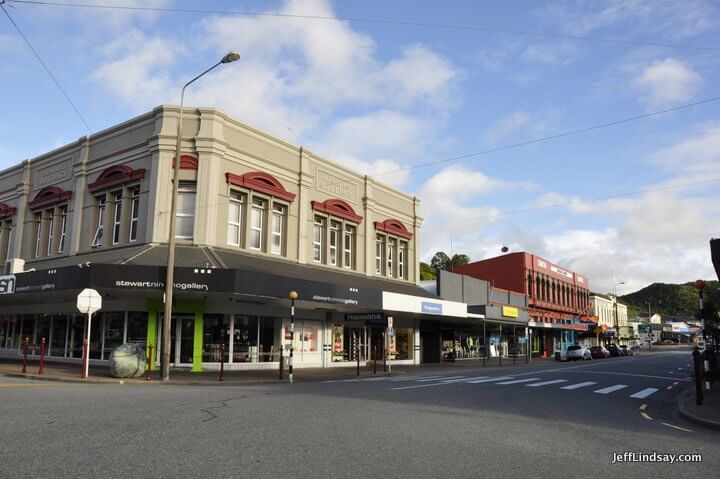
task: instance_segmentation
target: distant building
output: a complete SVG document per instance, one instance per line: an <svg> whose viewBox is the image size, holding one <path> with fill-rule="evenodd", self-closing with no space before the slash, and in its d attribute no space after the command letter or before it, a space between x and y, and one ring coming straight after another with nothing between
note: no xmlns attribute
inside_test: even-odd
<svg viewBox="0 0 720 479"><path fill-rule="evenodd" d="M490 282L493 287L527 295L529 302L528 312L530 317L528 324L531 331L532 354L546 356L556 353L564 354L568 345L575 344L575 332L587 332L589 328L588 324L583 322L589 320L589 282L587 278L542 258L527 252L517 252L475 262L453 268L454 272Z"/></svg>
<svg viewBox="0 0 720 479"><path fill-rule="evenodd" d="M590 295L590 313L598 318L598 326L601 328L602 332L596 336L595 345L602 345L614 342L619 342L624 345L633 334L632 329L628 326L627 306L617 301L616 297L609 295L605 295L594 293Z"/></svg>

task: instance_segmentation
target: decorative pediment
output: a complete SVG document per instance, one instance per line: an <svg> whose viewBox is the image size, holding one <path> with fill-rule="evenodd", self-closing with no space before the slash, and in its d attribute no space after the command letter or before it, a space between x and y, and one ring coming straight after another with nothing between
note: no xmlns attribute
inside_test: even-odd
<svg viewBox="0 0 720 479"><path fill-rule="evenodd" d="M313 210L319 211L357 223L362 221L363 217L356 214L352 207L345 201L338 199L329 199L323 202L313 201L311 203Z"/></svg>
<svg viewBox="0 0 720 479"><path fill-rule="evenodd" d="M237 175L228 172L226 175L227 182L231 184L270 195L289 202L294 201L296 195L287 191L279 181L271 175L263 172L251 172L241 175Z"/></svg>
<svg viewBox="0 0 720 479"><path fill-rule="evenodd" d="M94 192L106 189L133 181L143 179L145 175L146 170L142 168L138 169L134 169L127 165L113 165L102 172L98 177L95 182L89 184L88 188L90 192Z"/></svg>
<svg viewBox="0 0 720 479"><path fill-rule="evenodd" d="M181 155L180 160L180 169L198 170L198 160L196 157L188 155ZM172 159L173 169L175 166L175 158Z"/></svg>
<svg viewBox="0 0 720 479"><path fill-rule="evenodd" d="M72 191L67 191L55 186L48 186L41 189L36 195L32 201L28 202L28 207L31 209L35 209L40 208L62 202L69 201L72 196Z"/></svg>
<svg viewBox="0 0 720 479"><path fill-rule="evenodd" d="M12 207L4 203L0 203L0 218L3 218L15 215L16 211L16 207Z"/></svg>
<svg viewBox="0 0 720 479"><path fill-rule="evenodd" d="M374 225L376 230L385 232L399 236L407 239L411 239L413 235L405 226L402 222L396 219L388 219L382 222L375 222Z"/></svg>

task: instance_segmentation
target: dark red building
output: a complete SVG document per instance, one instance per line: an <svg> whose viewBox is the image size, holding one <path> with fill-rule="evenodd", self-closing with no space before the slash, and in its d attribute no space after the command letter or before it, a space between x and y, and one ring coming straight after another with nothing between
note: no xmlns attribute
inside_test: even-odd
<svg viewBox="0 0 720 479"><path fill-rule="evenodd" d="M529 300L529 326L533 332L532 345L533 353L545 356L558 352L564 354L568 345L575 344L574 331L588 331L588 326L582 321L589 321L589 282L586 277L554 264L547 260L526 252L518 252L478 261L453 268L454 272L491 282L496 287L527 295Z"/></svg>

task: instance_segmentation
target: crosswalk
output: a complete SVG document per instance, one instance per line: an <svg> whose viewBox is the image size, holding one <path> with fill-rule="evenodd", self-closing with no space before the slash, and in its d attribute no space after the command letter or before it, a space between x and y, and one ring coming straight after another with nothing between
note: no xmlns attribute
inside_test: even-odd
<svg viewBox="0 0 720 479"><path fill-rule="evenodd" d="M565 391L583 390L592 391L592 393L605 396L623 394L632 399L645 399L658 392L661 388L648 387L640 390L635 389L628 384L621 384L603 385L593 381L586 381L574 383L567 379L560 378L512 376L476 376L470 377L461 375L449 376L411 376L378 377L359 379L353 379L325 382L348 382L379 381L391 383L390 390L402 390L449 386L457 384L511 386L521 386L533 388L554 387Z"/></svg>

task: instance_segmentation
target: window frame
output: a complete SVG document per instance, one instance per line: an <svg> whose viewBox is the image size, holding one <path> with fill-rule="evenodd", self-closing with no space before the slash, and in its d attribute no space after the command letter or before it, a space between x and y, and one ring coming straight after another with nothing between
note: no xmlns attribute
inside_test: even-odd
<svg viewBox="0 0 720 479"><path fill-rule="evenodd" d="M106 197L104 193L103 195L95 197L96 201L97 219L97 224L95 233L91 244L91 248L100 248L104 247L104 220L106 204Z"/></svg>
<svg viewBox="0 0 720 479"><path fill-rule="evenodd" d="M131 207L128 234L128 242L131 243L137 241L137 237L139 225L140 194L140 186L130 186L128 188L130 195L130 205Z"/></svg>
<svg viewBox="0 0 720 479"><path fill-rule="evenodd" d="M35 238L34 258L40 258L40 253L42 236L42 225L43 221L42 218L43 212L39 211L34 213L34 221L36 225Z"/></svg>
<svg viewBox="0 0 720 479"><path fill-rule="evenodd" d="M386 263L385 254L387 236L382 234L376 234L375 263L375 271L377 275L383 275L385 271Z"/></svg>
<svg viewBox="0 0 720 479"><path fill-rule="evenodd" d="M286 218L288 209L288 206L281 202L273 200L270 209L270 242L268 250L271 254L282 255L284 250L284 240L286 229ZM277 249L275 251L275 238L279 238ZM275 231L276 221L278 221L279 227L279 231Z"/></svg>
<svg viewBox="0 0 720 479"><path fill-rule="evenodd" d="M248 248L257 251L263 251L265 226L265 217L269 201L264 198L256 196L252 196L249 203L250 216ZM259 226L253 226L253 216L256 212L259 216ZM253 237L253 232L258 232L257 236L259 243L256 247L252 243Z"/></svg>
<svg viewBox="0 0 720 479"><path fill-rule="evenodd" d="M48 225L46 239L47 239L46 256L50 256L53 254L53 250L52 245L54 237L54 227L55 223L54 219L55 215L55 207L45 211L48 215Z"/></svg>
<svg viewBox="0 0 720 479"><path fill-rule="evenodd" d="M57 253L61 254L64 252L66 236L67 220L68 209L67 205L65 205L60 207L60 221L61 219L60 228L60 237L59 237Z"/></svg>
<svg viewBox="0 0 720 479"><path fill-rule="evenodd" d="M327 261L329 265L336 266L340 264L340 259L338 253L338 241L339 241L342 228L342 223L336 220L329 219L329 223L330 223L328 231L329 236L328 239L328 259Z"/></svg>
<svg viewBox="0 0 720 479"><path fill-rule="evenodd" d="M313 261L317 263L324 263L324 243L327 220L324 216L318 215L314 215L313 238Z"/></svg>
<svg viewBox="0 0 720 479"><path fill-rule="evenodd" d="M349 269L353 269L355 264L355 241L357 228L353 225L345 224L343 230L343 268Z"/></svg>
<svg viewBox="0 0 720 479"><path fill-rule="evenodd" d="M123 192L122 190L119 191L111 192L113 199L113 220L112 245L117 245L120 241L120 237L122 221L122 214Z"/></svg>
<svg viewBox="0 0 720 479"><path fill-rule="evenodd" d="M182 180L179 181L177 190L178 196L183 195L188 195L192 194L193 198L193 208L191 213L183 212L176 210L176 221L174 234L176 239L188 239L192 240L194 237L194 227L197 196L197 181L188 181ZM192 218L192 232L190 236L178 235L177 228L177 218ZM192 190L190 187L192 184Z"/></svg>
<svg viewBox="0 0 720 479"><path fill-rule="evenodd" d="M245 215L244 212L247 202L247 194L230 188L228 195L228 209L227 230L226 241L228 245L239 247L243 244L244 222ZM231 227L237 228L237 243L230 242L230 231ZM231 206L235 206L237 209L236 221L231 221Z"/></svg>
<svg viewBox="0 0 720 479"><path fill-rule="evenodd" d="M398 241L397 263L398 267L397 272L397 277L400 279L407 279L407 269L406 267L408 251L408 243L404 241Z"/></svg>

